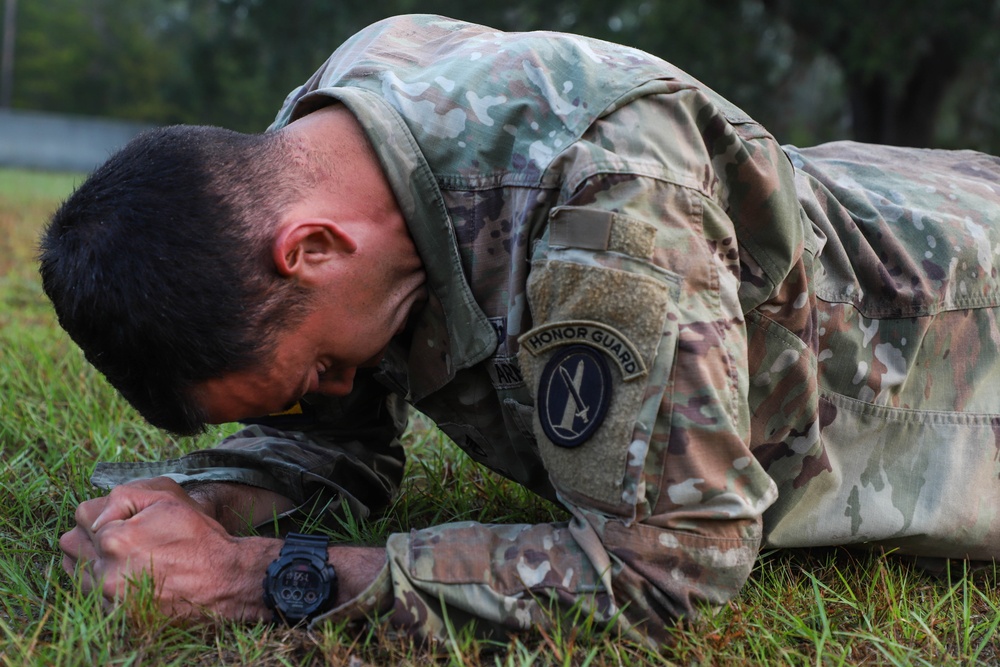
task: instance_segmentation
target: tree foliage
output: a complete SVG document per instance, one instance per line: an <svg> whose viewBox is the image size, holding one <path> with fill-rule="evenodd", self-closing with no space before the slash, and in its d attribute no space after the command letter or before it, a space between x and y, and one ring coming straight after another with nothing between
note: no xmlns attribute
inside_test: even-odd
<svg viewBox="0 0 1000 667"><path fill-rule="evenodd" d="M183 102L169 99L171 72L176 68L177 54L164 47L157 26L167 3L159 0L123 3L112 0L47 0L43 2L20 2L18 7L14 85L14 106L18 107L130 118L159 118L164 110Z"/></svg>
<svg viewBox="0 0 1000 667"><path fill-rule="evenodd" d="M186 122L218 124L249 131L265 127L289 90L306 79L340 42L365 25L390 15L417 11L438 13L511 30L548 29L570 31L632 45L662 56L692 73L755 116L782 141L804 144L839 138L917 145L964 146L1000 153L1000 0L831 0L823 4L783 0L517 0L470 3L458 0L165 0L50 0L19 3L13 106L169 123Z"/></svg>
<svg viewBox="0 0 1000 667"><path fill-rule="evenodd" d="M997 28L1000 23L1000 3L994 0L880 0L874 12L870 0L839 0L834 3L807 3L794 0L761 0L767 11L791 25L798 39L812 48L830 54L841 68L855 136L859 140L901 144L925 144L931 142L942 104L954 85L965 75L977 78L985 71L997 69Z"/></svg>

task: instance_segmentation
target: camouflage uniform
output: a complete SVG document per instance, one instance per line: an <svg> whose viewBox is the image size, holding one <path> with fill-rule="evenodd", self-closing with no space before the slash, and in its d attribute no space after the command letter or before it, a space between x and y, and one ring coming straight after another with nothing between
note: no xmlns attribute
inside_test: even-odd
<svg viewBox="0 0 1000 667"><path fill-rule="evenodd" d="M387 567L368 591L330 616L341 619L392 608L391 624L423 634L442 634L445 611L454 624L477 617L481 628L526 629L575 604L640 636L659 638L672 618L730 600L747 578L760 547L876 543L922 554L991 559L1000 549L998 303L999 161L976 153L898 149L842 143L804 150L781 148L763 128L689 75L647 54L608 43L553 33L509 34L436 17L410 16L377 23L346 42L308 82L289 96L273 128L337 101L351 108L372 140L425 264L431 298L407 347L395 342L379 371L358 377L353 395L341 400L308 395L298 414L262 419L214 449L160 464L102 464L94 481L106 486L136 477L167 473L179 481L230 480L270 488L303 504L316 494L347 502L360 515L384 508L400 481L402 456L398 441L410 404L432 418L470 457L569 509L571 521L549 525L449 524L390 537Z"/></svg>

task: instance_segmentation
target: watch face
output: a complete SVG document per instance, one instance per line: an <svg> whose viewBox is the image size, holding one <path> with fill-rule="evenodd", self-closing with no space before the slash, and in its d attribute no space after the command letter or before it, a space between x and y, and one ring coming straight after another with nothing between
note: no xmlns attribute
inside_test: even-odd
<svg viewBox="0 0 1000 667"><path fill-rule="evenodd" d="M279 609L288 616L297 617L303 617L314 611L323 601L327 593L327 582L319 571L307 562L295 561L282 568L273 580L272 596Z"/></svg>

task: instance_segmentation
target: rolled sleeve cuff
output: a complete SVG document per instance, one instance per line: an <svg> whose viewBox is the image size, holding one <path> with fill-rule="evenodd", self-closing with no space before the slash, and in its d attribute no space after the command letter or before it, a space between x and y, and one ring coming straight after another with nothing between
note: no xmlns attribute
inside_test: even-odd
<svg viewBox="0 0 1000 667"><path fill-rule="evenodd" d="M244 454L230 450L209 450L190 454L181 458L150 462L136 462L98 463L90 479L91 483L99 488L108 489L132 481L160 476L167 477L182 485L198 482L227 482L244 484L273 491L300 503L304 501L301 479L304 471L296 466L282 466L270 461L265 471L262 462Z"/></svg>

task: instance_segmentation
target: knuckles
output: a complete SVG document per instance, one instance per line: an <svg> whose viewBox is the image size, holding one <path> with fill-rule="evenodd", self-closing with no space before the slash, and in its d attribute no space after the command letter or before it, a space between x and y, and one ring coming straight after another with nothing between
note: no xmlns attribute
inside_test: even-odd
<svg viewBox="0 0 1000 667"><path fill-rule="evenodd" d="M130 530L122 530L119 526L109 525L102 528L97 535L97 540L100 546L100 552L105 559L113 559L120 558L130 552L131 541L129 537Z"/></svg>

